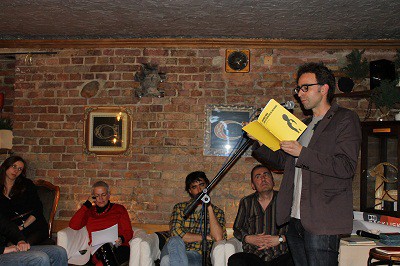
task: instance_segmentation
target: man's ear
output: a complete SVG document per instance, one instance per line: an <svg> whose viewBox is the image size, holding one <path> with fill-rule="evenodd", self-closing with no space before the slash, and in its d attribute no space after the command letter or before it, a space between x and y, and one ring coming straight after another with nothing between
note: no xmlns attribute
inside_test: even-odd
<svg viewBox="0 0 400 266"><path fill-rule="evenodd" d="M256 189L254 185L253 182L251 182L251 186L253 190L257 190Z"/></svg>
<svg viewBox="0 0 400 266"><path fill-rule="evenodd" d="M324 84L320 89L322 94L326 95L327 94L328 94L329 89L329 85L328 84Z"/></svg>

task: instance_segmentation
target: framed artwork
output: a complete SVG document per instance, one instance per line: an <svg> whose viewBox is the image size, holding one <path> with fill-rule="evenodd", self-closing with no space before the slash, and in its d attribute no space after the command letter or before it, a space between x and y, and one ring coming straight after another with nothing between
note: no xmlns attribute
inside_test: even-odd
<svg viewBox="0 0 400 266"><path fill-rule="evenodd" d="M237 144L242 140L243 133L242 128L242 122L249 122L249 120L255 111L255 108L251 107L243 106L215 105L208 105L206 108L206 119L204 149L203 155L228 156L237 148ZM243 155L250 156L250 152L248 151Z"/></svg>
<svg viewBox="0 0 400 266"><path fill-rule="evenodd" d="M115 107L86 107L84 115L84 137L83 146L84 154L89 155L103 155L130 156L132 152L132 145L131 141L132 137L132 112L129 108Z"/></svg>

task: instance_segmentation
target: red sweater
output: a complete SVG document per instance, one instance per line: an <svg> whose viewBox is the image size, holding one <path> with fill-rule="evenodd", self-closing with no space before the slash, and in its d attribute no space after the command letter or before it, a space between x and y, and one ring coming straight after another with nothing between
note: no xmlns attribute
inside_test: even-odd
<svg viewBox="0 0 400 266"><path fill-rule="evenodd" d="M118 223L118 236L123 236L123 246L129 246L129 242L133 236L133 232L132 227L128 213L125 207L119 204L113 204L109 210L104 213L98 214L97 215L95 205L89 209L86 205L82 205L82 206L74 215L71 219L69 223L69 227L75 230L78 230L86 226L87 230L89 234L89 246L91 243L91 232L102 230L110 227Z"/></svg>

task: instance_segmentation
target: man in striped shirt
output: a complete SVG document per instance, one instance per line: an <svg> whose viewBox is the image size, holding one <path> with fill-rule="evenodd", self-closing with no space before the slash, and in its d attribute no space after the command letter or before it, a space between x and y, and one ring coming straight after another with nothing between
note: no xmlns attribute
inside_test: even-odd
<svg viewBox="0 0 400 266"><path fill-rule="evenodd" d="M284 266L293 265L292 259L287 247L285 234L287 226L278 228L276 224L275 207L277 192L273 190L274 186L274 181L271 171L266 167L262 165L256 165L251 172L251 186L256 192L241 199L238 211L233 228L235 237L243 243L243 252L237 253L231 256L228 263L229 266L240 266L249 265L253 266L264 265L280 265Z"/></svg>

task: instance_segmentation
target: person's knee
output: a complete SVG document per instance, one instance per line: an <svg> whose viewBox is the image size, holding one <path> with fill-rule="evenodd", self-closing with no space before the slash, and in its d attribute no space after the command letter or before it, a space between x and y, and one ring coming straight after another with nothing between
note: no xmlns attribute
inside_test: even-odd
<svg viewBox="0 0 400 266"><path fill-rule="evenodd" d="M171 237L168 241L167 246L168 244L168 249L180 247L185 247L185 244L181 237L177 236L175 236Z"/></svg>
<svg viewBox="0 0 400 266"><path fill-rule="evenodd" d="M38 251L32 251L32 253L30 255L31 259L35 260L34 261L34 264L38 266L50 265L50 259L48 255L44 252Z"/></svg>
<svg viewBox="0 0 400 266"><path fill-rule="evenodd" d="M169 266L170 264L170 262L169 255L166 255L162 257L160 262L160 266Z"/></svg>

